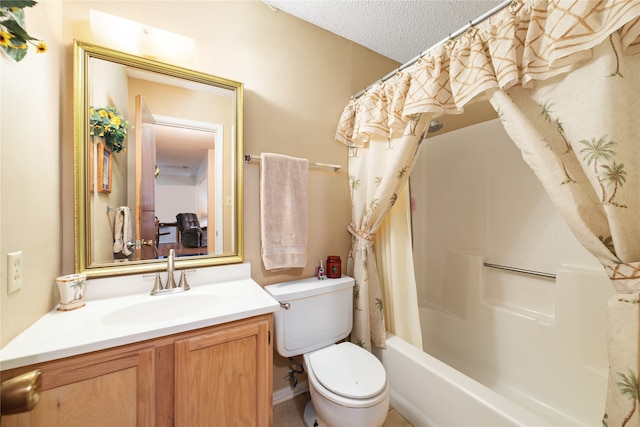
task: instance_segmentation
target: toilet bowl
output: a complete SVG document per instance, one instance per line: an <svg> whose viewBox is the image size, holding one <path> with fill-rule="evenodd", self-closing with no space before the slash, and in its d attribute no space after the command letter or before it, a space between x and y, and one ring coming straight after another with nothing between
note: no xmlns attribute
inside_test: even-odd
<svg viewBox="0 0 640 427"><path fill-rule="evenodd" d="M304 355L304 359L313 409L317 415L319 426L325 425L329 427L380 427L384 422L388 412L390 396L390 389L385 370L379 360L369 352L349 342L344 342ZM314 426L313 422L307 425Z"/></svg>
<svg viewBox="0 0 640 427"><path fill-rule="evenodd" d="M303 355L305 369L308 376L311 399L305 410L305 422L308 427L380 427L384 422L388 412L390 396L389 383L382 363L370 352L350 342L342 342L349 334L352 328L353 294L354 278L345 277L319 281L315 278L311 278L265 286L265 290L279 302L282 309L275 312L275 342L278 353L285 357Z"/></svg>

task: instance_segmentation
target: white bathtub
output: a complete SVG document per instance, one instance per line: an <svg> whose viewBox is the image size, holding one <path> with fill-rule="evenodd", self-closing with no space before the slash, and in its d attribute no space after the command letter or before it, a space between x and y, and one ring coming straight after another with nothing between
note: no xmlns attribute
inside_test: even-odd
<svg viewBox="0 0 640 427"><path fill-rule="evenodd" d="M391 385L391 405L416 427L437 427L454 426L458 427L481 426L519 426L528 427L553 425L495 392L418 349L392 334L388 334L386 349L373 351L385 366Z"/></svg>

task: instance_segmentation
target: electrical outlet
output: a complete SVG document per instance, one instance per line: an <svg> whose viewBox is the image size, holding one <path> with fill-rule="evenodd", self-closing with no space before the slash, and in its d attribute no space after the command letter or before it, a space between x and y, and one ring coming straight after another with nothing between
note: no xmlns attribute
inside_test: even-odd
<svg viewBox="0 0 640 427"><path fill-rule="evenodd" d="M22 286L22 251L18 251L16 252L8 253L7 258L7 288L8 294L12 293L19 290Z"/></svg>

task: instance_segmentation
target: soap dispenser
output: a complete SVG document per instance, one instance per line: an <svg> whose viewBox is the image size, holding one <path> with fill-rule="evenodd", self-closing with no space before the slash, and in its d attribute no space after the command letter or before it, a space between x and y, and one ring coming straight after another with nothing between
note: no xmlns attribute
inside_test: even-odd
<svg viewBox="0 0 640 427"><path fill-rule="evenodd" d="M322 280L325 279L325 271L322 262L322 260L320 260L320 262L319 266L317 270L317 276L318 280Z"/></svg>

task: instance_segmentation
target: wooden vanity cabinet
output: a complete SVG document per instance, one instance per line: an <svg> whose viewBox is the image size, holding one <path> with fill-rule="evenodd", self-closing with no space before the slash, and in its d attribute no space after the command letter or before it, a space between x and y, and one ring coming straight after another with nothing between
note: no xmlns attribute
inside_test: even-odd
<svg viewBox="0 0 640 427"><path fill-rule="evenodd" d="M39 402L31 412L2 417L2 426L48 426L253 426L260 427L272 425L272 346L271 342L272 314L266 314L246 319L151 340L39 364L3 371L1 376L3 381L25 372L40 368L42 375L42 390Z"/></svg>

